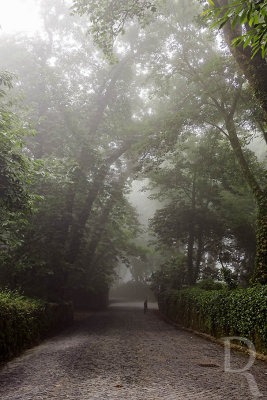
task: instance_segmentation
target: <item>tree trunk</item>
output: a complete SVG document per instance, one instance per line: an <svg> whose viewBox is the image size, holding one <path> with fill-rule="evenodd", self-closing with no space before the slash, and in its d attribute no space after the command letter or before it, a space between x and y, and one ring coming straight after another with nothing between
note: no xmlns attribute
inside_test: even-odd
<svg viewBox="0 0 267 400"><path fill-rule="evenodd" d="M258 208L257 223L257 234L256 238L257 242L256 254L255 263L255 269L254 273L252 277L252 282L258 282L262 284L267 284L267 191L258 198L257 203Z"/></svg>
<svg viewBox="0 0 267 400"><path fill-rule="evenodd" d="M97 220L95 226L98 226L94 230L92 239L87 250L88 258L87 268L90 269L91 265L93 265L95 260L95 256L99 243L100 243L108 221L109 220L109 216L116 202L116 196L114 193L110 198L105 206L103 211L102 213Z"/></svg>
<svg viewBox="0 0 267 400"><path fill-rule="evenodd" d="M193 221L192 221L189 232L188 245L187 255L188 271L188 281L189 285L193 285L195 282L194 275L194 264L193 260L194 250L194 238L195 240L194 230Z"/></svg>
<svg viewBox="0 0 267 400"><path fill-rule="evenodd" d="M87 221L91 211L94 202L98 194L103 181L109 169L105 164L109 163L108 159L97 174L91 190L87 197L86 201L87 207L85 206L83 210L78 217L77 221L74 221L72 212L78 187L88 172L88 146L82 146L78 160L79 168L74 179L74 183L70 188L66 196L67 208L63 223L63 241L66 245L69 239L69 248L66 261L72 263L76 258L76 254L80 246L80 242L83 234L83 221ZM118 64L112 67L108 78L102 84L98 92L95 104L96 109L93 117L90 122L90 126L88 130L88 135L91 139L96 135L99 127L103 119L104 113L108 105L111 103L116 84L121 75L123 69L132 57L132 55L128 56ZM67 126L71 127L71 120L67 121ZM62 113L66 120L67 118L62 109ZM70 237L68 233L71 228ZM112 164L112 155L110 161Z"/></svg>
<svg viewBox="0 0 267 400"><path fill-rule="evenodd" d="M235 124L232 118L231 120L226 120L226 128L228 132L229 136L229 140L232 148L239 164L243 173L243 175L248 184L252 191L256 200L256 202L260 195L261 197L262 191L256 179L249 166L245 157L237 135Z"/></svg>
<svg viewBox="0 0 267 400"><path fill-rule="evenodd" d="M198 277L199 279L200 267L201 263L203 254L203 241L201 225L199 228L197 240L198 246L196 258L195 272L195 276L194 280L197 281Z"/></svg>
<svg viewBox="0 0 267 400"><path fill-rule="evenodd" d="M93 236L87 250L88 257L88 261L87 266L90 270L90 266L95 262L95 255L99 244L101 240L107 224L109 220L109 216L113 209L118 199L118 193L120 196L120 192L119 192L124 185L131 172L131 166L121 175L118 181L114 182L111 190L110 197L106 203L103 210L101 214L97 219L96 224L95 222L96 229L94 229Z"/></svg>
<svg viewBox="0 0 267 400"><path fill-rule="evenodd" d="M226 121L226 127L229 135L229 139L236 157L243 172L244 177L250 188L254 196L258 211L257 220L257 239L256 246L257 248L255 262L255 269L252 282L267 283L267 192L266 188L262 189L251 171L244 154L237 135L234 122L232 119Z"/></svg>
<svg viewBox="0 0 267 400"><path fill-rule="evenodd" d="M115 150L111 155L105 162L96 175L90 191L89 192L83 207L75 222L73 223L72 228L70 234L70 242L68 250L66 256L66 261L72 264L74 263L78 255L86 225L88 219L91 213L92 207L95 200L98 195L104 184L105 179L109 171L110 167L115 161L119 159L122 154L131 146L131 142L126 142L123 146Z"/></svg>
<svg viewBox="0 0 267 400"><path fill-rule="evenodd" d="M223 30L225 39L228 46L231 52L238 64L240 68L249 82L253 91L261 106L263 110L263 114L265 122L267 123L267 65L266 60L262 58L260 52L255 55L253 59L251 59L252 55L252 52L249 46L243 48L242 44L234 48L232 45L232 42L235 37L240 36L240 26L232 30L230 22L227 22L224 26ZM214 0L216 7L224 6L228 4L228 0Z"/></svg>
<svg viewBox="0 0 267 400"><path fill-rule="evenodd" d="M196 174L195 171L193 176L192 193L192 214L191 219L189 225L189 231L188 246L187 253L188 275L188 281L189 285L193 285L196 281L195 279L194 262L194 252L195 230L195 218L196 196Z"/></svg>

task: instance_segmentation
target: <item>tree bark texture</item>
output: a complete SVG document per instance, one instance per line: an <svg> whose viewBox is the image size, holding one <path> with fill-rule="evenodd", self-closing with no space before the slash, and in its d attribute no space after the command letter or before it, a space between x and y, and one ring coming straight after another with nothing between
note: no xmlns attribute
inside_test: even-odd
<svg viewBox="0 0 267 400"><path fill-rule="evenodd" d="M232 42L234 38L240 36L240 26L233 30L229 21L224 25L223 30L225 40L231 52L245 76L249 83L258 101L262 108L263 112L263 116L266 124L267 122L267 64L266 60L262 58L260 52L256 53L256 54L252 60L252 52L249 46L243 48L242 44L236 47L233 47ZM224 6L228 4L228 0L214 0L216 7L220 7Z"/></svg>

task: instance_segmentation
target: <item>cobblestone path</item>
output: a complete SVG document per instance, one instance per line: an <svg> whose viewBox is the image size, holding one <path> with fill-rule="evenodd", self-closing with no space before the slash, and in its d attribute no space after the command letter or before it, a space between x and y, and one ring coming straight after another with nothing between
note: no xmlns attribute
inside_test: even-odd
<svg viewBox="0 0 267 400"><path fill-rule="evenodd" d="M223 400L246 400L255 399L250 392L246 377L235 373L227 373L223 371L224 348L185 331L176 329L162 320L156 310L149 310L148 314L144 315L141 306L136 304L129 305L113 304L108 311L94 314L78 322L74 326L63 333L26 352L0 370L0 400L68 400L118 399L147 400L153 399L168 400ZM267 369L263 362L257 361L251 369L263 398L267 399L266 385ZM248 356L236 353L232 358L232 366L239 367L246 365Z"/></svg>

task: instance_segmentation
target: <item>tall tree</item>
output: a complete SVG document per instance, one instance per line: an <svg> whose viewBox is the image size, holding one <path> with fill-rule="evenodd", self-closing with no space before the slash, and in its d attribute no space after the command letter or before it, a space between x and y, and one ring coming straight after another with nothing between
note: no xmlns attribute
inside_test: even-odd
<svg viewBox="0 0 267 400"><path fill-rule="evenodd" d="M193 11L183 1L167 5L157 2L158 11L166 18L163 29L160 18L156 30L164 36L158 36L162 54L156 56L162 60L164 68L168 63L168 77L179 73L186 78L188 83L194 82L200 88L191 92L196 104L186 93L183 100L191 104L191 112L196 108L204 118L200 121L196 115L195 120L191 118L193 124L199 123L200 127L205 121L205 116L209 108L207 125L214 125L218 133L224 135L229 141L246 180L253 194L258 207L258 231L257 236L258 244L257 248L255 280L262 282L266 281L266 198L266 186L260 182L251 170L244 153L244 147L238 133L236 122L236 118L241 116L239 105L243 91L243 77L237 74L235 66L231 67L232 73L224 63L226 69L223 72L216 60L218 49L211 45L207 37L203 40L206 33L201 32L198 27L192 23L192 12L198 9L195 2ZM264 111L266 106L266 63L259 53L251 60L251 51L247 48L230 48L236 59L257 94ZM128 12L133 11L134 16L138 14L133 7L134 1L127 2L124 8L119 7L113 1L103 2L99 0L96 5L96 9L100 16L99 26L93 24L93 30L101 32L101 39L98 43L102 48L105 32L110 31L116 35L123 31L123 26L127 19ZM80 14L91 13L89 2L82 2L76 1L74 7ZM232 42L232 30L229 23L224 25L225 36L230 46ZM116 11L107 21L105 16L109 6L115 7ZM191 119L180 112L181 123L185 125ZM232 93L230 89L228 71L232 77ZM122 21L117 31L113 30L119 20ZM213 117L214 109L219 118L215 122ZM155 69L160 70L160 65L156 60ZM217 79L219 74L223 81L223 86ZM197 92L202 100L198 101ZM182 101L175 101L180 106ZM153 24L148 30L153 30ZM221 55L221 60L227 59ZM97 42L99 37L95 36ZM169 53L165 52L167 47ZM145 6L143 12L147 10ZM212 58L208 58L213 54Z"/></svg>
<svg viewBox="0 0 267 400"><path fill-rule="evenodd" d="M250 2L245 1L241 6L240 14L244 15L242 19L235 20L235 24L232 23L233 19L226 20L226 22L222 27L225 40L231 52L245 76L249 82L253 91L263 110L264 114L265 123L267 123L267 63L265 57L262 57L261 52L257 52L252 58L254 51L250 45L244 46L234 46L234 40L238 37L242 35L242 26L239 22L244 23L245 30L249 31L250 27L249 23L252 16L252 14L248 21L247 13L250 9ZM214 3L217 8L228 6L228 0L214 0ZM261 2L257 2L257 7L265 7L266 11L266 4L260 1ZM265 140L267 143L267 135L265 130ZM258 13L256 9L254 13Z"/></svg>

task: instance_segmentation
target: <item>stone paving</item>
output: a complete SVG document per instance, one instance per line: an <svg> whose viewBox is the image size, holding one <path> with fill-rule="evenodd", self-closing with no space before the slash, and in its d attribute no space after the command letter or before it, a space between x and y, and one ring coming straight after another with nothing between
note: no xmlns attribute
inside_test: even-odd
<svg viewBox="0 0 267 400"><path fill-rule="evenodd" d="M57 336L26 352L20 357L10 362L0 370L0 400L92 400L97 399L106 400L110 399L133 400L194 400L247 400L259 398L251 393L246 377L236 373L224 373L224 348L183 330L179 330L164 322L156 310L151 310L144 316L141 304L113 304L108 311L93 314L77 322L74 326ZM267 399L266 383L267 365L261 361L256 361L250 371L254 377L261 395L260 399ZM247 364L248 356L236 352L231 359L233 368L241 368Z"/></svg>

